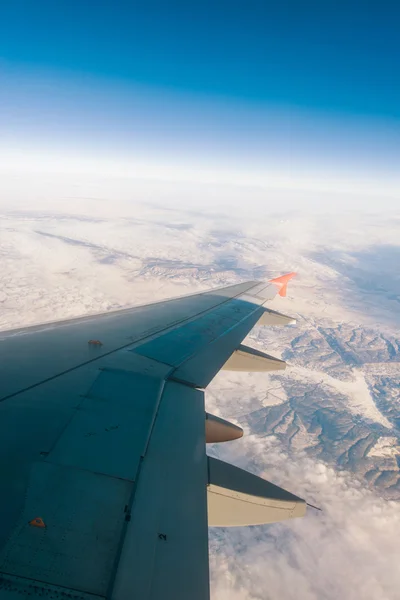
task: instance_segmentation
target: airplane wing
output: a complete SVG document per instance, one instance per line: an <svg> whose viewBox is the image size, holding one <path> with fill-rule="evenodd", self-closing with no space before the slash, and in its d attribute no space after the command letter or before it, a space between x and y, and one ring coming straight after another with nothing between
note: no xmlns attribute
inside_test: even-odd
<svg viewBox="0 0 400 600"><path fill-rule="evenodd" d="M265 283L253 281L140 307L0 333L0 600L13 600L18 597L70 599L205 599L209 597L208 526L230 526L270 522L305 515L305 501L247 472L207 456L205 443L240 438L243 430L225 420L205 413L204 390L221 368L251 371L282 369L286 363L240 344L255 324L282 325L293 322L291 318L263 306L278 293L285 295L288 276Z"/></svg>

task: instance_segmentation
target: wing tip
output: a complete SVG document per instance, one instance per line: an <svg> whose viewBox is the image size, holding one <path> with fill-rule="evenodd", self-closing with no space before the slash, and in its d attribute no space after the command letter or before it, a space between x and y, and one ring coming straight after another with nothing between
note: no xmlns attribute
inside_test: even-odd
<svg viewBox="0 0 400 600"><path fill-rule="evenodd" d="M298 274L295 272L291 272L275 278L269 280L270 283L273 283L278 286L279 290L278 292L281 297L285 297L287 292L287 285L290 280Z"/></svg>

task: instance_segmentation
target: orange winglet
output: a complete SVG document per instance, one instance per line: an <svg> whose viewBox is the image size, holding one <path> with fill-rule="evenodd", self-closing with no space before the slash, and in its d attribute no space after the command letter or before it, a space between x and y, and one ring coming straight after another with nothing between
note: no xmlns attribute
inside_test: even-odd
<svg viewBox="0 0 400 600"><path fill-rule="evenodd" d="M279 292L278 292L280 296L285 297L286 295L287 290L287 286L288 282L296 275L295 271L290 273L286 274L276 278L269 280L272 283L276 284L279 288Z"/></svg>
<svg viewBox="0 0 400 600"><path fill-rule="evenodd" d="M46 528L46 526L42 518L38 517L35 518L29 522L29 525L33 527L42 528Z"/></svg>
<svg viewBox="0 0 400 600"><path fill-rule="evenodd" d="M99 340L89 340L88 343L90 345L98 346L102 346L103 345L101 341Z"/></svg>

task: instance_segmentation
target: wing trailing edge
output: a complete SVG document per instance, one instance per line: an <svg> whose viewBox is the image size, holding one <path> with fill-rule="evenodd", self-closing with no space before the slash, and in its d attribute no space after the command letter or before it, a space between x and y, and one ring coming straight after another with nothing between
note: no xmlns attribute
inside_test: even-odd
<svg viewBox="0 0 400 600"><path fill-rule="evenodd" d="M208 457L208 483L207 488L208 524L212 527L223 527L257 525L266 524L305 516L307 505L306 501L278 486L251 473L212 457ZM255 349L239 344L222 367L225 371L268 372L286 369L286 362ZM243 431L223 419L206 415L206 441L210 443L231 440L242 437ZM272 287L278 287L279 296L286 296L288 282L297 274L290 273L271 280L267 285L260 284L248 292L264 304L267 299L271 299ZM262 307L263 311L256 324L273 326L292 324L296 322L293 317ZM240 430L240 435L234 437L236 429Z"/></svg>

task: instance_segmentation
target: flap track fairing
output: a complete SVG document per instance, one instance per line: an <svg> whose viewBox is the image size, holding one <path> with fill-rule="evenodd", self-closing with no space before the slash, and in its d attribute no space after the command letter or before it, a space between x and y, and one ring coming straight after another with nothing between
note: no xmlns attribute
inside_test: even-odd
<svg viewBox="0 0 400 600"><path fill-rule="evenodd" d="M255 475L229 464L208 456L208 468L209 478L207 491L208 503L208 526L218 526L227 527L265 524L304 516L306 512L306 502L300 498L281 488Z"/></svg>
<svg viewBox="0 0 400 600"><path fill-rule="evenodd" d="M243 429L240 427L226 420L206 412L206 421L205 425L206 429L206 443L215 443L234 440L243 437Z"/></svg>
<svg viewBox="0 0 400 600"><path fill-rule="evenodd" d="M224 370L234 371L257 372L265 372L283 370L286 368L286 362L264 353L241 344L233 353L223 367Z"/></svg>

